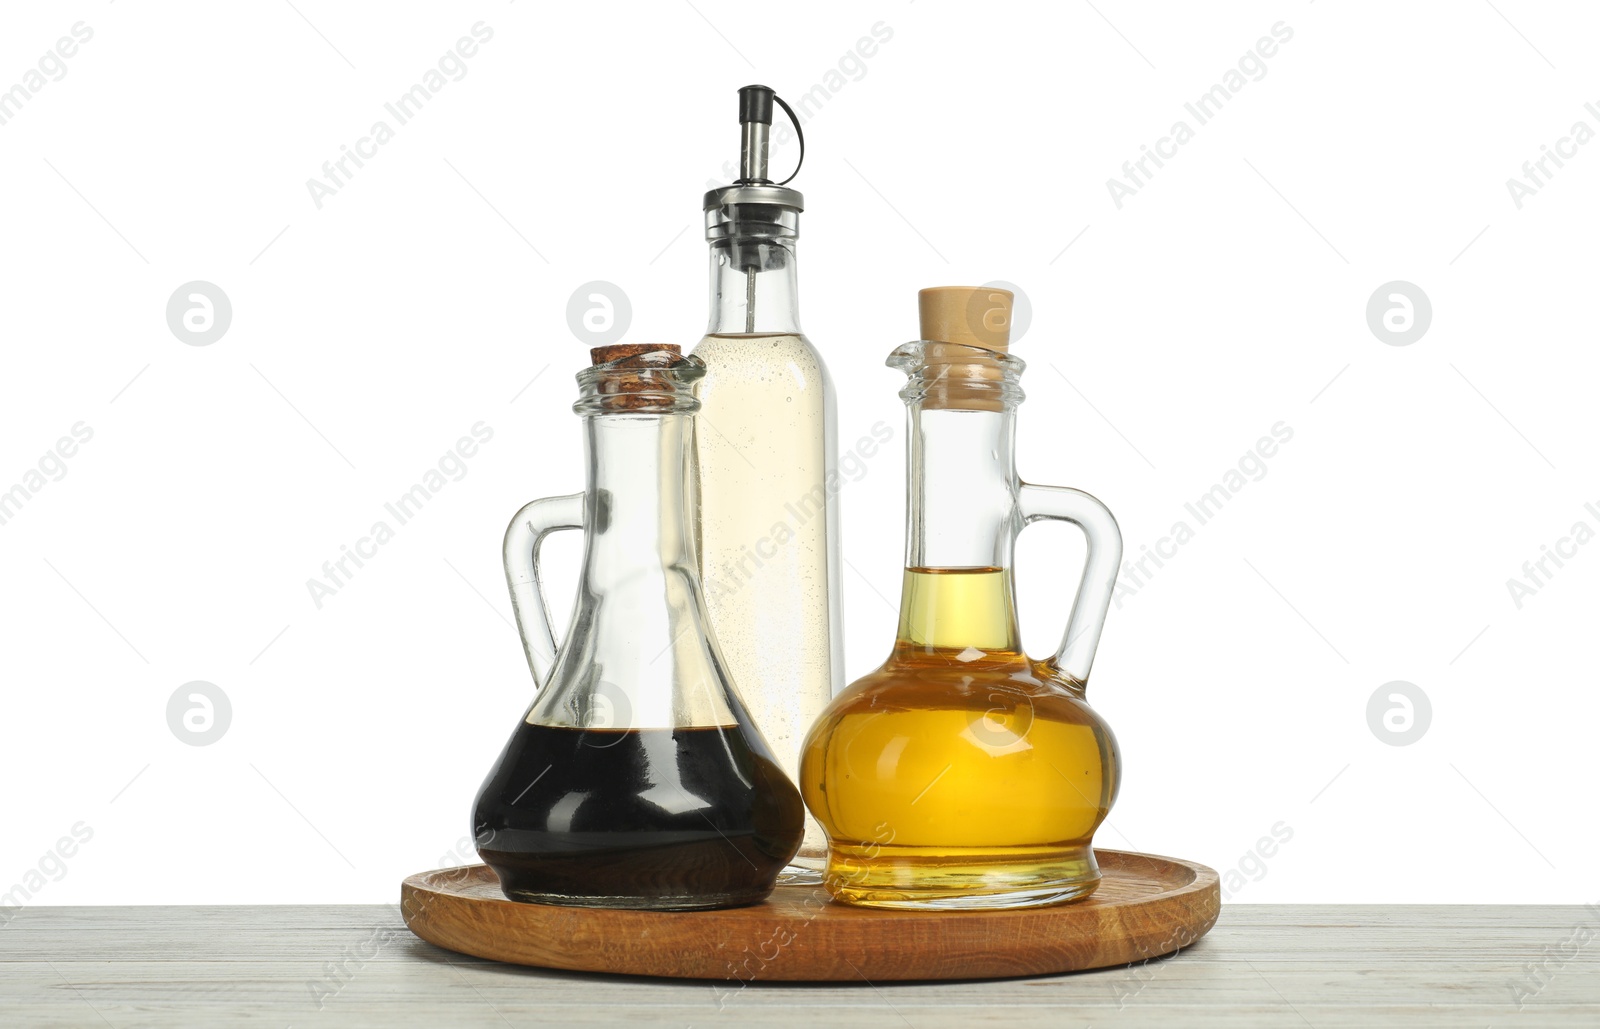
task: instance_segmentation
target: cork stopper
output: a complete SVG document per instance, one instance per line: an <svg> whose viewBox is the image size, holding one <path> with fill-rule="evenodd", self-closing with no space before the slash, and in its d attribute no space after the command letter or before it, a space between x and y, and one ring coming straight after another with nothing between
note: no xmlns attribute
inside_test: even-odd
<svg viewBox="0 0 1600 1029"><path fill-rule="evenodd" d="M664 364L660 359L648 360L647 355L666 353L681 361L680 347L670 344L615 344L590 349L593 367L608 366L597 382L597 392L603 399L603 409L610 411L642 411L673 408L677 402L669 387L664 386L660 372L678 362Z"/></svg>
<svg viewBox="0 0 1600 1029"><path fill-rule="evenodd" d="M1000 288L951 286L922 289L918 295L920 338L927 343L923 353L923 374L927 383L923 408L1000 411L1004 405L1000 389L1005 377L1003 362L1009 343L1013 293Z"/></svg>
<svg viewBox="0 0 1600 1029"><path fill-rule="evenodd" d="M926 288L919 291L920 340L960 344L1005 352L1009 342L1013 293L1000 288L950 286Z"/></svg>
<svg viewBox="0 0 1600 1029"><path fill-rule="evenodd" d="M634 357L653 352L665 352L677 355L681 354L679 346L670 344L615 344L590 349L592 365L606 364L627 357Z"/></svg>

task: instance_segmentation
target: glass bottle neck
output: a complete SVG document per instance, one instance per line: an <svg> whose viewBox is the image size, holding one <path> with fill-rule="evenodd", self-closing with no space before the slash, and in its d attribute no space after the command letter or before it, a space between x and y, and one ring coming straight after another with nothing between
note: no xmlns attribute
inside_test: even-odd
<svg viewBox="0 0 1600 1029"><path fill-rule="evenodd" d="M930 408L914 401L909 406L908 524L905 580L902 593L899 647L919 650L952 649L1020 654L1020 644L1011 585L1012 544L1020 525L1014 457L1015 415L1009 404L997 411Z"/></svg>
<svg viewBox="0 0 1600 1029"><path fill-rule="evenodd" d="M721 661L706 629L686 478L691 410L592 414L585 417L587 480L584 515L585 545L576 609L546 687L539 692L526 719L532 724L633 729L732 725L738 721L731 705L736 703L720 672Z"/></svg>
<svg viewBox="0 0 1600 1029"><path fill-rule="evenodd" d="M921 404L911 404L909 421L908 528L906 563L910 568L1010 568L1013 537L1018 529L1017 480L1014 465L1015 412L1011 410L987 411L924 408Z"/></svg>
<svg viewBox="0 0 1600 1029"><path fill-rule="evenodd" d="M695 559L685 488L690 416L685 413L613 413L586 417L588 472L584 589L592 594L615 593L618 589L659 591L662 575L694 567Z"/></svg>
<svg viewBox="0 0 1600 1029"><path fill-rule="evenodd" d="M729 237L712 240L710 246L710 317L707 333L713 335L752 334L797 334L801 333L797 301L797 281L793 238Z"/></svg>

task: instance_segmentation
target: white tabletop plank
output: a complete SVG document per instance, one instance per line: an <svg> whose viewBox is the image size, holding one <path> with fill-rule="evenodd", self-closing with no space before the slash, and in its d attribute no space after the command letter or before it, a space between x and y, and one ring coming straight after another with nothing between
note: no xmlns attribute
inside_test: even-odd
<svg viewBox="0 0 1600 1029"><path fill-rule="evenodd" d="M1481 1026L1600 1025L1600 912L1574 906L1231 906L1208 937L1181 955L1137 966L1035 979L906 984L731 985L574 974L499 965L442 951L411 936L393 908L363 906L26 908L0 930L0 1025L73 1027L352 1026L727 1025L942 1029L1044 1024L1072 1029L1085 1026Z"/></svg>

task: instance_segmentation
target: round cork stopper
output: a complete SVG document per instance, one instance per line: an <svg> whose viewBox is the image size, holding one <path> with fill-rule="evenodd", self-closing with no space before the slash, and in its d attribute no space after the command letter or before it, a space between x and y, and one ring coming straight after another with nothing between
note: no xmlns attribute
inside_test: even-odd
<svg viewBox="0 0 1600 1029"><path fill-rule="evenodd" d="M1013 297L1010 291L992 287L930 287L919 291L920 339L928 343L923 352L923 372L927 385L922 405L927 409L1003 410L1003 400L998 388L1005 378L1001 355L1007 353Z"/></svg>
<svg viewBox="0 0 1600 1029"><path fill-rule="evenodd" d="M615 344L591 349L591 359L595 367L610 365L597 382L597 392L603 399L603 408L608 411L633 411L670 410L676 405L670 386L663 386L660 362L652 364L641 359L646 355L664 352L681 358L681 350L676 344Z"/></svg>
<svg viewBox="0 0 1600 1029"><path fill-rule="evenodd" d="M605 364L626 357L633 357L652 352L667 352L677 355L681 353L679 346L670 344L615 344L590 349L592 365Z"/></svg>
<svg viewBox="0 0 1600 1029"><path fill-rule="evenodd" d="M1014 295L1010 291L993 287L946 286L919 290L920 340L970 345L1005 352L1008 346Z"/></svg>

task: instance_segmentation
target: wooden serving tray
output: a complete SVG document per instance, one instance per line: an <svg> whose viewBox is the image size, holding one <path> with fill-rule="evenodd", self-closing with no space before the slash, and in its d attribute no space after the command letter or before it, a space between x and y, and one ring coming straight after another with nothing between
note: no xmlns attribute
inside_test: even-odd
<svg viewBox="0 0 1600 1029"><path fill-rule="evenodd" d="M821 886L780 885L762 905L713 911L661 912L525 904L504 899L494 872L482 864L410 875L401 886L405 923L423 940L451 950L493 960L558 969L664 977L749 981L867 981L993 978L1049 974L1127 964L1170 953L1195 942L1215 924L1220 908L1219 877L1207 866L1174 858L1096 849L1104 880L1089 899L1050 907L997 911L906 911L862 908L832 903Z"/></svg>

